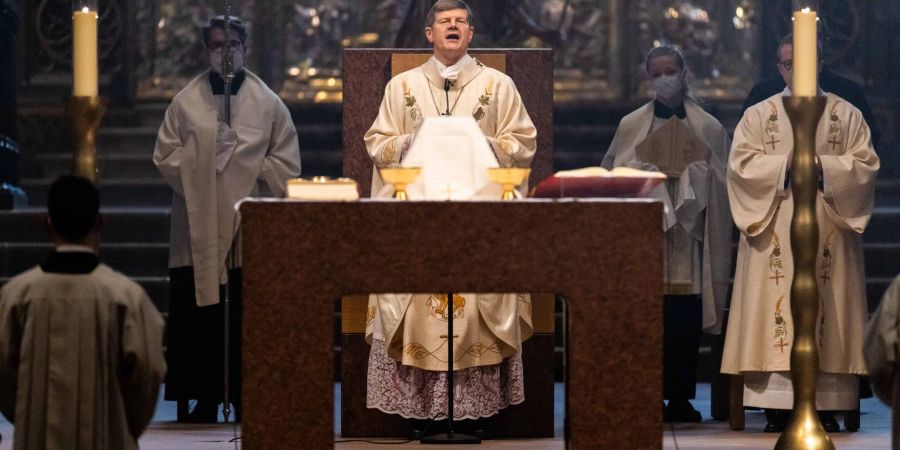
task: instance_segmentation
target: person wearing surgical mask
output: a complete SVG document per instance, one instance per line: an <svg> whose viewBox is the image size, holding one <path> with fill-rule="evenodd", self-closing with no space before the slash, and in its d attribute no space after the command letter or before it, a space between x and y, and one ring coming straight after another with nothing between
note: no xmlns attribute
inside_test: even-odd
<svg viewBox="0 0 900 450"><path fill-rule="evenodd" d="M225 261L240 226L234 204L244 197L265 195L282 196L288 179L300 175L300 156L297 135L290 113L278 96L258 77L243 66L248 34L246 25L237 17L216 16L201 31L210 68L196 76L172 100L159 131L153 157L154 163L173 191L170 224L169 269L169 310L166 339L168 369L165 392L165 399L178 401L178 421L217 422L218 406L224 398L224 312L220 297L224 283L231 285L230 337L230 398L234 400L235 419L240 417L240 340L241 295L240 261ZM230 90L230 117L226 117L223 60L226 44L231 48L233 77ZM187 410L190 400L197 400L192 412Z"/></svg>
<svg viewBox="0 0 900 450"><path fill-rule="evenodd" d="M661 201L664 206L664 218L662 226L665 231L664 263L663 336L664 399L668 400L663 412L665 422L699 422L703 417L689 402L695 396L697 365L701 333L720 334L731 269L731 242L732 224L725 182L726 166L730 144L728 134L719 121L702 109L686 81L688 72L683 55L673 46L663 45L652 49L647 56L645 66L647 80L654 93L654 99L623 118L600 165L608 169L619 166L658 171L655 165L638 157L636 148L652 134L671 121L681 121L694 135L698 144L709 148L709 157L690 162L676 175L672 175L649 195Z"/></svg>

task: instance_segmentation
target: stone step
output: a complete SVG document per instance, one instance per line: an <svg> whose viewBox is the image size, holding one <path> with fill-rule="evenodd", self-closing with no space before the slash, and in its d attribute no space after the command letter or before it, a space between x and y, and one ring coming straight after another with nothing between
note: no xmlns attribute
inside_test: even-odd
<svg viewBox="0 0 900 450"><path fill-rule="evenodd" d="M155 179L136 179L102 178L100 184L101 207L130 207L134 208L157 207L168 207L171 203L171 189L161 178ZM49 187L55 178L31 178L22 180L22 187L29 196L29 204L33 207L42 207L46 205L46 198Z"/></svg>
<svg viewBox="0 0 900 450"><path fill-rule="evenodd" d="M100 243L100 257L103 262L128 276L135 277L139 276L162 277L167 276L168 256L168 243ZM43 261L52 249L52 243L3 243L0 249L0 276L13 276Z"/></svg>
<svg viewBox="0 0 900 450"><path fill-rule="evenodd" d="M105 243L167 243L169 235L169 208L141 208L113 209L105 208L100 210L104 218L101 240ZM31 208L22 210L0 211L0 230L3 230L3 240L7 242L26 243L30 242L39 243L47 241L48 237L43 224L43 219L46 213L45 209Z"/></svg>
<svg viewBox="0 0 900 450"><path fill-rule="evenodd" d="M108 177L146 180L163 181L152 160L152 147L149 153L143 154L132 153L98 152L99 164L101 179ZM45 178L52 179L60 175L70 173L72 165L72 155L55 153L57 154L44 154L36 156L35 160L41 165L41 172Z"/></svg>

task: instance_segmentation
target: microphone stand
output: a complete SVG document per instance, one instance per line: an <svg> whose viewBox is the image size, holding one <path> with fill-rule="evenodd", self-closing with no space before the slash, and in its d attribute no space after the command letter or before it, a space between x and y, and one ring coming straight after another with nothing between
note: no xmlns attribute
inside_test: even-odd
<svg viewBox="0 0 900 450"><path fill-rule="evenodd" d="M222 59L222 73L224 80L224 121L230 128L231 122L231 87L234 76L233 65L233 56L231 44L231 0L225 0L225 44ZM230 306L230 277L227 277L224 293L223 306L224 326L224 340L223 409L224 422L228 423L231 411L230 406ZM235 230L225 267L226 273L236 262L236 241L238 235Z"/></svg>
<svg viewBox="0 0 900 450"><path fill-rule="evenodd" d="M454 420L454 390L453 349L454 345L453 324L454 309L453 302L453 294L451 291L448 295L447 316L448 316L447 325L448 358L447 371L447 389L448 411L448 424L446 433L441 433L421 438L419 443L426 444L480 444L482 440L477 437L464 434L459 434L455 433L453 428ZM448 79L444 86L447 86Z"/></svg>
<svg viewBox="0 0 900 450"><path fill-rule="evenodd" d="M449 91L451 87L454 83L449 79L445 79L444 82L444 87L446 102L446 112L441 115L445 116L449 116L451 115L450 111L449 98Z"/></svg>

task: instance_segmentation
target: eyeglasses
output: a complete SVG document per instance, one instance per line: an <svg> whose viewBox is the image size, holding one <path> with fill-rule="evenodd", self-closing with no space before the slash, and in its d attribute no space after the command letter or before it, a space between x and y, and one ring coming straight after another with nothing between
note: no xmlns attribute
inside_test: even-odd
<svg viewBox="0 0 900 450"><path fill-rule="evenodd" d="M792 72L793 62L792 58L791 60L780 61L779 60L777 64L780 66L785 70L789 72Z"/></svg>
<svg viewBox="0 0 900 450"><path fill-rule="evenodd" d="M209 43L209 49L213 51L221 49L225 46L225 41L214 41ZM233 38L230 42L231 48L240 48L242 45L241 41Z"/></svg>

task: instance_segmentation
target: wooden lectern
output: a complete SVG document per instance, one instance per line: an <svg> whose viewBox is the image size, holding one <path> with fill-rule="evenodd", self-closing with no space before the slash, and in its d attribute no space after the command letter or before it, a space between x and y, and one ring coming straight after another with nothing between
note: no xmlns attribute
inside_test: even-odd
<svg viewBox="0 0 900 450"><path fill-rule="evenodd" d="M248 449L332 449L334 444L333 337L334 304L343 296L369 292L556 292L566 300L566 435L569 449L662 448L662 250L662 204L647 200L528 200L516 202L302 202L247 201L241 205L244 290L243 350L243 446ZM445 217L465 218L458 226L446 227ZM397 233L410 223L416 223L417 233ZM452 259L460 264L441 266L430 262ZM503 240L484 238L503 229ZM491 267L495 270L470 271L469 267Z"/></svg>
<svg viewBox="0 0 900 450"><path fill-rule="evenodd" d="M343 122L344 162L343 176L358 180L363 196L369 196L373 165L364 145L363 137L376 118L386 85L393 76L421 65L432 55L432 50L386 49L346 49L343 54L344 92ZM554 294L532 294L534 330L536 334L522 345L525 385L525 403L504 409L492 419L492 431L496 437L549 437L553 436L554 368ZM341 434L346 437L407 436L411 422L401 417L366 408L366 373L370 346L364 342L367 295L343 297L341 304L342 317L341 330L342 429ZM552 49L480 49L469 52L486 65L509 75L516 84L525 107L537 130L538 142L537 151L532 163L531 186L552 174L553 137L552 80Z"/></svg>

